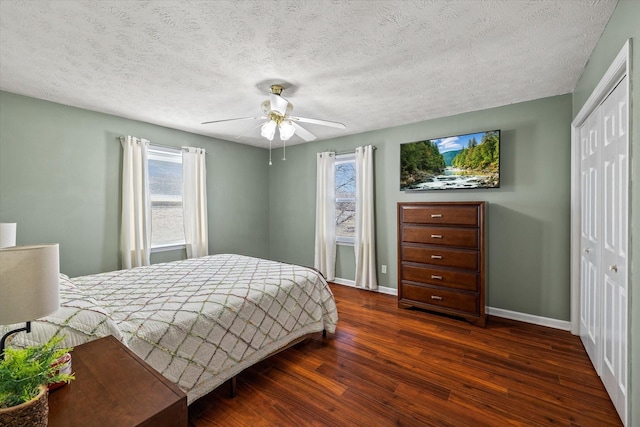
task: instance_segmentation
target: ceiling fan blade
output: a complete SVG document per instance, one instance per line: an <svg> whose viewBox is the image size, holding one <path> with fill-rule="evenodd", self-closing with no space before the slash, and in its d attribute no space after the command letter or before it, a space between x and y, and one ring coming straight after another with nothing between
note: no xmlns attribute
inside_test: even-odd
<svg viewBox="0 0 640 427"><path fill-rule="evenodd" d="M270 100L271 111L274 111L282 115L286 113L289 102L285 99L279 95L271 93L269 96Z"/></svg>
<svg viewBox="0 0 640 427"><path fill-rule="evenodd" d="M261 123L256 126L252 128L248 131L236 136L235 135L235 139L240 139L246 137L255 132L256 129L260 128L263 124L264 123Z"/></svg>
<svg viewBox="0 0 640 427"><path fill-rule="evenodd" d="M295 130L295 134L297 135L307 142L308 142L312 141L316 139L316 136L312 134L301 126L294 122L292 122L293 127L294 126Z"/></svg>
<svg viewBox="0 0 640 427"><path fill-rule="evenodd" d="M209 124L225 122L239 121L248 120L263 120L267 118L264 116L257 116L255 117L249 117L230 119L225 119L221 120L209 121L201 123L202 124Z"/></svg>
<svg viewBox="0 0 640 427"><path fill-rule="evenodd" d="M324 120L309 118L300 117L288 116L288 119L295 121L306 123L316 124L326 126L342 129L346 129L346 126L342 123Z"/></svg>

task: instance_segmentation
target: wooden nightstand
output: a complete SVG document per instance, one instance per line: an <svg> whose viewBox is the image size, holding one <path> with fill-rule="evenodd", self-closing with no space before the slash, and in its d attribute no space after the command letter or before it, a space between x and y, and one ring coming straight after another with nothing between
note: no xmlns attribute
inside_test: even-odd
<svg viewBox="0 0 640 427"><path fill-rule="evenodd" d="M164 427L173 426L186 427L188 422L187 398L185 393L161 375L111 335L76 347L72 352L72 367L76 380L50 393L49 398L49 427L98 426L160 426Z"/></svg>

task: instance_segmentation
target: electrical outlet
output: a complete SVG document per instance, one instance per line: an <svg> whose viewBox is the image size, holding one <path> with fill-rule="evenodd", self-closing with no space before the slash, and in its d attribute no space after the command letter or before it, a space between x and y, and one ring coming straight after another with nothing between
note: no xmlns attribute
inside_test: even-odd
<svg viewBox="0 0 640 427"><path fill-rule="evenodd" d="M381 272L384 274L388 273L387 272L387 267L386 265L382 265L381 268Z"/></svg>

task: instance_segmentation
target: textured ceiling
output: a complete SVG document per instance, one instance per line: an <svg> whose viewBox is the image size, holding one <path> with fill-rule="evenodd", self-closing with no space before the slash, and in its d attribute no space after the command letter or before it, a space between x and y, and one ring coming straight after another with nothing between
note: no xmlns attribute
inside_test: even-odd
<svg viewBox="0 0 640 427"><path fill-rule="evenodd" d="M269 143L259 136L259 122L201 125L203 121L260 115L259 104L266 99L270 83L285 83L284 97L294 104L293 115L344 122L347 130L304 124L319 140L399 125L571 92L616 5L616 0L392 0L386 1L342 0L140 1L118 0L0 0L0 89L11 92L265 148ZM289 143L304 142L295 135Z"/></svg>

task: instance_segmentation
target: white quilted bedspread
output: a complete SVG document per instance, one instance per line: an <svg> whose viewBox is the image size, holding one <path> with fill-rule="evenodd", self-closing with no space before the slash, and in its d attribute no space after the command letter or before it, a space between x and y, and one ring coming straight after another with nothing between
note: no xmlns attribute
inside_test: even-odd
<svg viewBox="0 0 640 427"><path fill-rule="evenodd" d="M75 290L61 290L62 311L73 311L72 320L87 317L85 310L66 306L69 301L78 301L78 293L83 304L91 304L89 316L97 315L97 329L92 325L79 325L90 332L78 332L76 327L67 320L70 312L48 317L33 323L32 338L23 333L16 335L15 344L20 345L20 340L46 339L58 330L68 336L65 344L72 345L112 333L119 338L139 356L187 393L189 403L209 392L236 374L303 335L324 330L333 334L338 320L336 304L327 283L318 272L309 268L238 255L224 254L80 277L72 279Z"/></svg>

